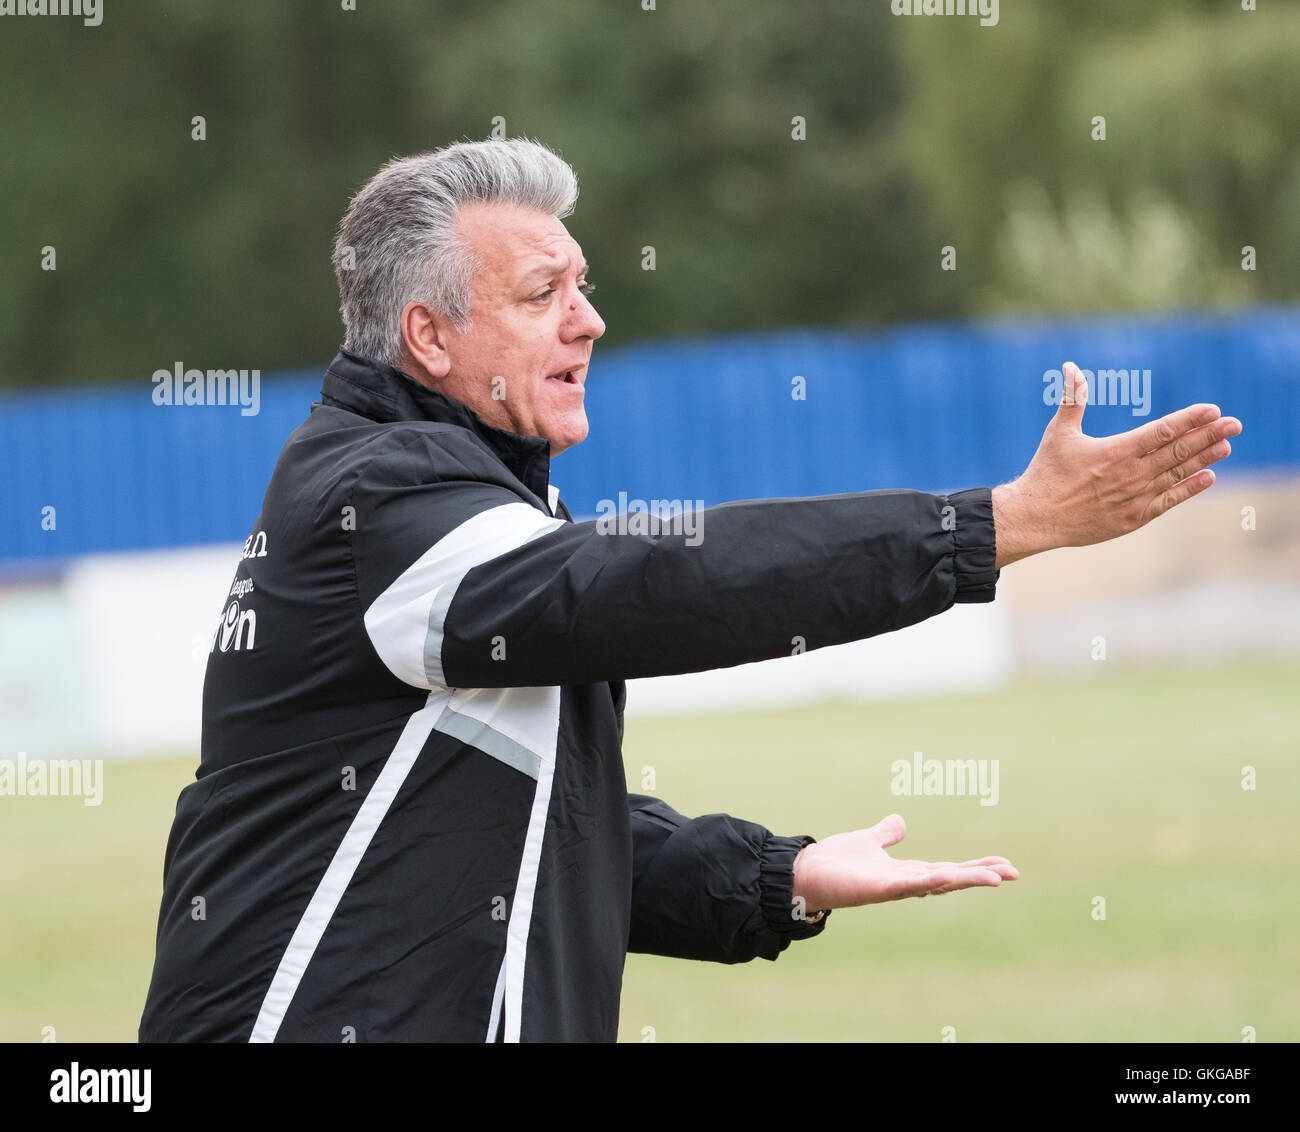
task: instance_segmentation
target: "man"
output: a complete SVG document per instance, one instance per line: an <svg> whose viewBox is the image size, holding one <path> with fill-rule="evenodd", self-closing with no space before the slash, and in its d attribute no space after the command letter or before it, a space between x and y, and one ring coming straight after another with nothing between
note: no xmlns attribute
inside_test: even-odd
<svg viewBox="0 0 1300 1132"><path fill-rule="evenodd" d="M1206 487L1240 424L1198 405L1118 438L1082 435L1083 396L1067 397L1025 474L1012 484L937 496L907 490L727 504L705 511L701 540L664 528L636 535L573 521L549 479L549 459L586 438L585 385L594 341L603 333L581 249L561 222L577 201L573 170L542 145L513 140L461 144L388 164L352 200L334 248L347 341L326 374L320 402L284 445L214 638L205 684L202 757L196 781L182 792L167 849L155 969L139 1032L142 1040L614 1040L626 950L724 962L776 957L791 941L820 933L830 909L999 883L1018 874L1001 856L950 864L892 860L883 850L904 837L901 817L818 843L719 814L688 821L659 800L627 794L620 752L626 678L700 670L789 655L796 637L814 649L904 627L963 602L992 601L1000 566L1051 547L1096 542L1131 530Z"/></svg>

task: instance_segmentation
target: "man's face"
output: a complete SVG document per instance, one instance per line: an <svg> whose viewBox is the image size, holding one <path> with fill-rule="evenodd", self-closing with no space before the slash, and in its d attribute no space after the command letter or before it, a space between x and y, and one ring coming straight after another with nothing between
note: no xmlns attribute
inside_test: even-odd
<svg viewBox="0 0 1300 1132"><path fill-rule="evenodd" d="M460 209L459 228L479 266L471 282L470 329L462 335L447 320L439 320L448 371L435 382L438 389L476 412L485 422L518 434L549 439L552 457L584 440L588 432L584 389L593 342L605 332L605 325L587 298L586 265L582 251L559 220L539 211L501 204L473 204Z"/></svg>

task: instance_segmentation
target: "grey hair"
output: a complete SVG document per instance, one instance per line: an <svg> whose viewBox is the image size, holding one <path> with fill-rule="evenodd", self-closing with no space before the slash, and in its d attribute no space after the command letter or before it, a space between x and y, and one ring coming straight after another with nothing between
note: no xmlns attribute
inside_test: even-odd
<svg viewBox="0 0 1300 1132"><path fill-rule="evenodd" d="M462 334L469 329L470 282L480 265L457 231L458 208L471 202L503 203L532 208L561 219L573 212L578 196L577 176L571 166L544 144L524 137L455 143L428 153L390 160L353 197L338 229L332 258L340 295L340 310L346 329L345 350L397 368L402 357L401 313L408 302L421 301L446 314Z"/></svg>

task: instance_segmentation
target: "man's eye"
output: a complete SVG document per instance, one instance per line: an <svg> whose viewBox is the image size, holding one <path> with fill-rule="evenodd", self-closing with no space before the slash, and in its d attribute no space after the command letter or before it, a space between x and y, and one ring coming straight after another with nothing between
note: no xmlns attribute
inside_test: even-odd
<svg viewBox="0 0 1300 1132"><path fill-rule="evenodd" d="M533 297L528 301L541 304L548 300L550 295L556 292L556 288L549 288ZM594 283L584 281L578 285L578 289L586 296L593 294L597 286Z"/></svg>

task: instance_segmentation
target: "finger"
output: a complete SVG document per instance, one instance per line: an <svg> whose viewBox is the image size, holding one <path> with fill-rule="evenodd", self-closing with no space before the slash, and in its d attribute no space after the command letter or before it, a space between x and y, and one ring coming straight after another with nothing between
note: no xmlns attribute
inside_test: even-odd
<svg viewBox="0 0 1300 1132"><path fill-rule="evenodd" d="M1143 524L1165 513L1176 506L1210 487L1215 481L1215 473L1209 469L1204 469L1173 486L1155 495L1144 510L1142 520Z"/></svg>
<svg viewBox="0 0 1300 1132"><path fill-rule="evenodd" d="M1175 486L1199 470L1226 458L1232 451L1229 441L1224 438L1192 455L1176 466L1158 475L1149 482L1147 490L1153 492L1162 492Z"/></svg>
<svg viewBox="0 0 1300 1132"><path fill-rule="evenodd" d="M1081 432L1081 424L1088 397L1088 385L1081 372L1073 362L1067 362L1062 366L1063 384L1061 401L1052 422Z"/></svg>
<svg viewBox="0 0 1300 1132"><path fill-rule="evenodd" d="M1179 437L1197 427L1211 423L1221 416L1219 408L1212 404L1195 404L1149 423L1124 435L1126 446L1133 455L1142 456L1170 444Z"/></svg>
<svg viewBox="0 0 1300 1132"><path fill-rule="evenodd" d="M941 870L931 875L932 884L928 891L934 894L942 894L971 887L1000 887L1004 878L994 869L976 868L974 869L960 869L953 871Z"/></svg>
<svg viewBox="0 0 1300 1132"><path fill-rule="evenodd" d="M1002 883L1003 878L994 870L985 868L944 867L940 866L917 874L898 877L890 884L887 899L921 898L930 894L940 894L969 887L982 886L996 887Z"/></svg>
<svg viewBox="0 0 1300 1132"><path fill-rule="evenodd" d="M877 823L868 830L869 834L878 841L881 847L887 847L897 844L906 836L906 825L904 819L899 814L891 814Z"/></svg>
<svg viewBox="0 0 1300 1132"><path fill-rule="evenodd" d="M966 872L974 869L991 870L998 873L1003 879L1019 879L1018 869L1007 859L998 857L990 857L958 864L950 862L932 862L917 860L895 860L894 864L898 867L900 877L908 884L921 884L940 870L951 875Z"/></svg>
<svg viewBox="0 0 1300 1132"><path fill-rule="evenodd" d="M1231 436L1238 435L1242 430L1241 421L1231 417L1221 417L1207 425L1198 427L1176 438L1171 443L1147 453L1141 458L1153 477L1185 463L1199 453Z"/></svg>
<svg viewBox="0 0 1300 1132"><path fill-rule="evenodd" d="M1004 879L1019 879L1018 869L1007 859L999 857L988 857L978 860L963 862L960 867L964 868L979 867L985 867L990 868L999 873Z"/></svg>
<svg viewBox="0 0 1300 1132"><path fill-rule="evenodd" d="M947 861L936 862L916 860L896 860L896 865L912 867L912 871L930 871L938 869L956 869L978 867L991 867L999 865L1010 865L1010 861L1006 857L996 856L990 856L982 858L966 861L960 863Z"/></svg>
<svg viewBox="0 0 1300 1132"><path fill-rule="evenodd" d="M955 867L948 869L932 867L914 869L892 876L886 886L887 895L885 899L893 900L907 898L918 898L927 895L932 889L953 881L961 871ZM926 862L915 862L925 866Z"/></svg>
<svg viewBox="0 0 1300 1132"><path fill-rule="evenodd" d="M890 886L889 899L922 898L934 891L955 882L961 871L955 868L949 869L933 868L896 878Z"/></svg>
<svg viewBox="0 0 1300 1132"><path fill-rule="evenodd" d="M949 862L939 862L935 863L917 862L925 867L919 870L908 870L908 875L921 875L930 874L940 871L959 874L976 870L995 871L1004 879L1017 879L1019 875L1018 870L1006 858L986 858L979 861L964 862L960 864Z"/></svg>

